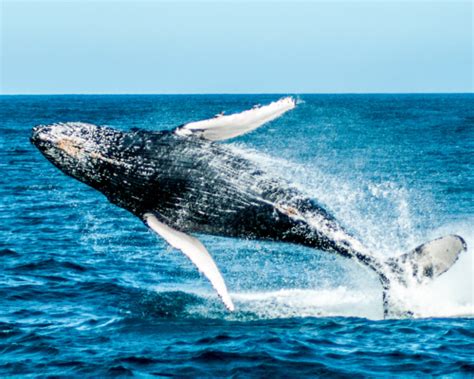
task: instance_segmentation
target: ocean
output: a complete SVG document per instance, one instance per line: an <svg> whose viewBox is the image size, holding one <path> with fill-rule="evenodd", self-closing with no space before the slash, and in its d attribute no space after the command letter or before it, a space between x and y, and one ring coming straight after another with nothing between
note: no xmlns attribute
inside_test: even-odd
<svg viewBox="0 0 474 379"><path fill-rule="evenodd" d="M368 247L387 257L399 255L429 240L448 234L459 234L467 241L468 249L449 271L430 283L398 294L414 313L412 318L383 320L382 290L375 276L352 261L309 248L281 243L198 236L214 257L226 281L237 310L228 313L209 284L181 253L171 248L129 213L109 203L103 195L61 173L32 146L29 140L32 126L63 121L79 121L125 129L167 130L187 122L211 117L218 112L237 112L278 99L280 95L116 95L0 96L0 376L45 377L187 376L208 377L310 377L421 376L472 377L474 373L474 94L371 95L297 95L297 109L245 136L224 142L276 177L282 177L319 202Z"/></svg>

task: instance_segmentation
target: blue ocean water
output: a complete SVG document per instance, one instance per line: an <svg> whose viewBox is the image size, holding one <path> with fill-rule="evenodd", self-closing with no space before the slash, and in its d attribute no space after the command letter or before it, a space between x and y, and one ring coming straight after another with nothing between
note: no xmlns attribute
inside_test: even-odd
<svg viewBox="0 0 474 379"><path fill-rule="evenodd" d="M474 373L474 290L473 286L474 206L474 98L473 94L445 95L300 95L296 110L250 134L226 143L276 176L282 176L319 201L368 247L389 257L406 252L417 245L444 234L457 233L466 238L469 248L451 270L426 286L408 289L398 295L415 313L412 319L382 320L382 288L372 274L348 260L306 248L285 244L200 236L223 273L237 308L234 313L227 312L209 285L185 257L170 248L130 214L108 203L104 196L66 176L50 164L28 141L32 126L62 121L80 121L120 128L171 129L186 122L211 117L222 110L231 113L278 99L277 95L149 96L0 96L0 194L0 376L203 376L377 376L381 375L471 377Z"/></svg>

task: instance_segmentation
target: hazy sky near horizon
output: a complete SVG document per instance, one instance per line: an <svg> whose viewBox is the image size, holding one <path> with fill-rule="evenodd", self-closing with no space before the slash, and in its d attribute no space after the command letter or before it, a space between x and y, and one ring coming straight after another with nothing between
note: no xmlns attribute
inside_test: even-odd
<svg viewBox="0 0 474 379"><path fill-rule="evenodd" d="M23 1L3 0L1 7L1 94L72 93L319 93L414 92L473 92L473 62L472 31L473 6L471 1L430 1L412 2L404 1L260 2L216 2L110 1Z"/></svg>

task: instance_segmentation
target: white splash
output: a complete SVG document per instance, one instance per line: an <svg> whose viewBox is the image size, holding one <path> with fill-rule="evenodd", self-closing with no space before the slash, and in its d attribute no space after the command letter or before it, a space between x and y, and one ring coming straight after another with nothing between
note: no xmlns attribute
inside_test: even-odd
<svg viewBox="0 0 474 379"><path fill-rule="evenodd" d="M277 318L300 317L328 317L332 316L365 317L373 319L379 319L382 317L381 296L377 291L371 290L364 292L340 286L332 289L315 289L311 290L299 289L288 289L276 291L264 292L242 293L232 294L239 312L250 312L256 315L260 318L270 319Z"/></svg>
<svg viewBox="0 0 474 379"><path fill-rule="evenodd" d="M474 260L473 255L474 237L472 220L452 224L433 230L426 234L415 228L416 218L412 205L416 201L407 189L393 182L363 184L344 182L313 167L309 169L298 164L282 159L275 158L239 145L231 145L236 152L257 163L272 175L277 175L283 178L291 179L291 184L316 199L323 205L330 205L330 209L344 225L354 231L371 250L387 258L407 252L420 244L447 234L458 234L466 240L469 250L464 252L450 270L426 285L412 285L408 287L393 288L392 294L406 309L410 309L415 317L474 317ZM287 289L275 292L236 293L231 295L236 301L238 307L250 308L264 317L344 316L358 316L377 319L382 317L381 310L381 286L375 282L371 288L361 288L354 282L354 286L317 289ZM388 212L392 217L392 221L380 220Z"/></svg>
<svg viewBox="0 0 474 379"><path fill-rule="evenodd" d="M457 261L448 271L426 285L417 286L413 285L408 288L401 287L394 289L394 294L404 305L413 312L415 317L427 318L430 317L474 317L474 260L473 256L474 236L473 229L467 224L459 224L449 225L434 231L430 237L454 232L464 237L468 246L468 251L462 253Z"/></svg>

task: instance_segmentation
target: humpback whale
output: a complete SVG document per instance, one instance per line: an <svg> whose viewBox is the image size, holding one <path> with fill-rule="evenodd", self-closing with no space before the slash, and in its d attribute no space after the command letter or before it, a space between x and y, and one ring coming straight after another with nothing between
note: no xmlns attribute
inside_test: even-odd
<svg viewBox="0 0 474 379"><path fill-rule="evenodd" d="M228 309L235 310L224 279L211 255L195 234L206 234L229 237L276 241L298 244L347 257L377 273L383 288L384 315L391 316L400 312L389 292L394 284L407 286L411 283L425 283L447 271L467 248L464 240L458 235L449 235L424 244L401 256L384 259L374 254L344 228L332 214L320 206L316 200L306 196L284 179L275 177L264 171L259 166L220 142L249 132L281 116L297 106L293 98L287 97L263 106L259 105L243 112L226 115L222 113L212 118L183 124L171 131L122 130L80 122L68 122L37 126L32 129L31 141L49 161L66 174L90 186L104 194L110 202L129 211L170 244L188 257L210 282Z"/></svg>

